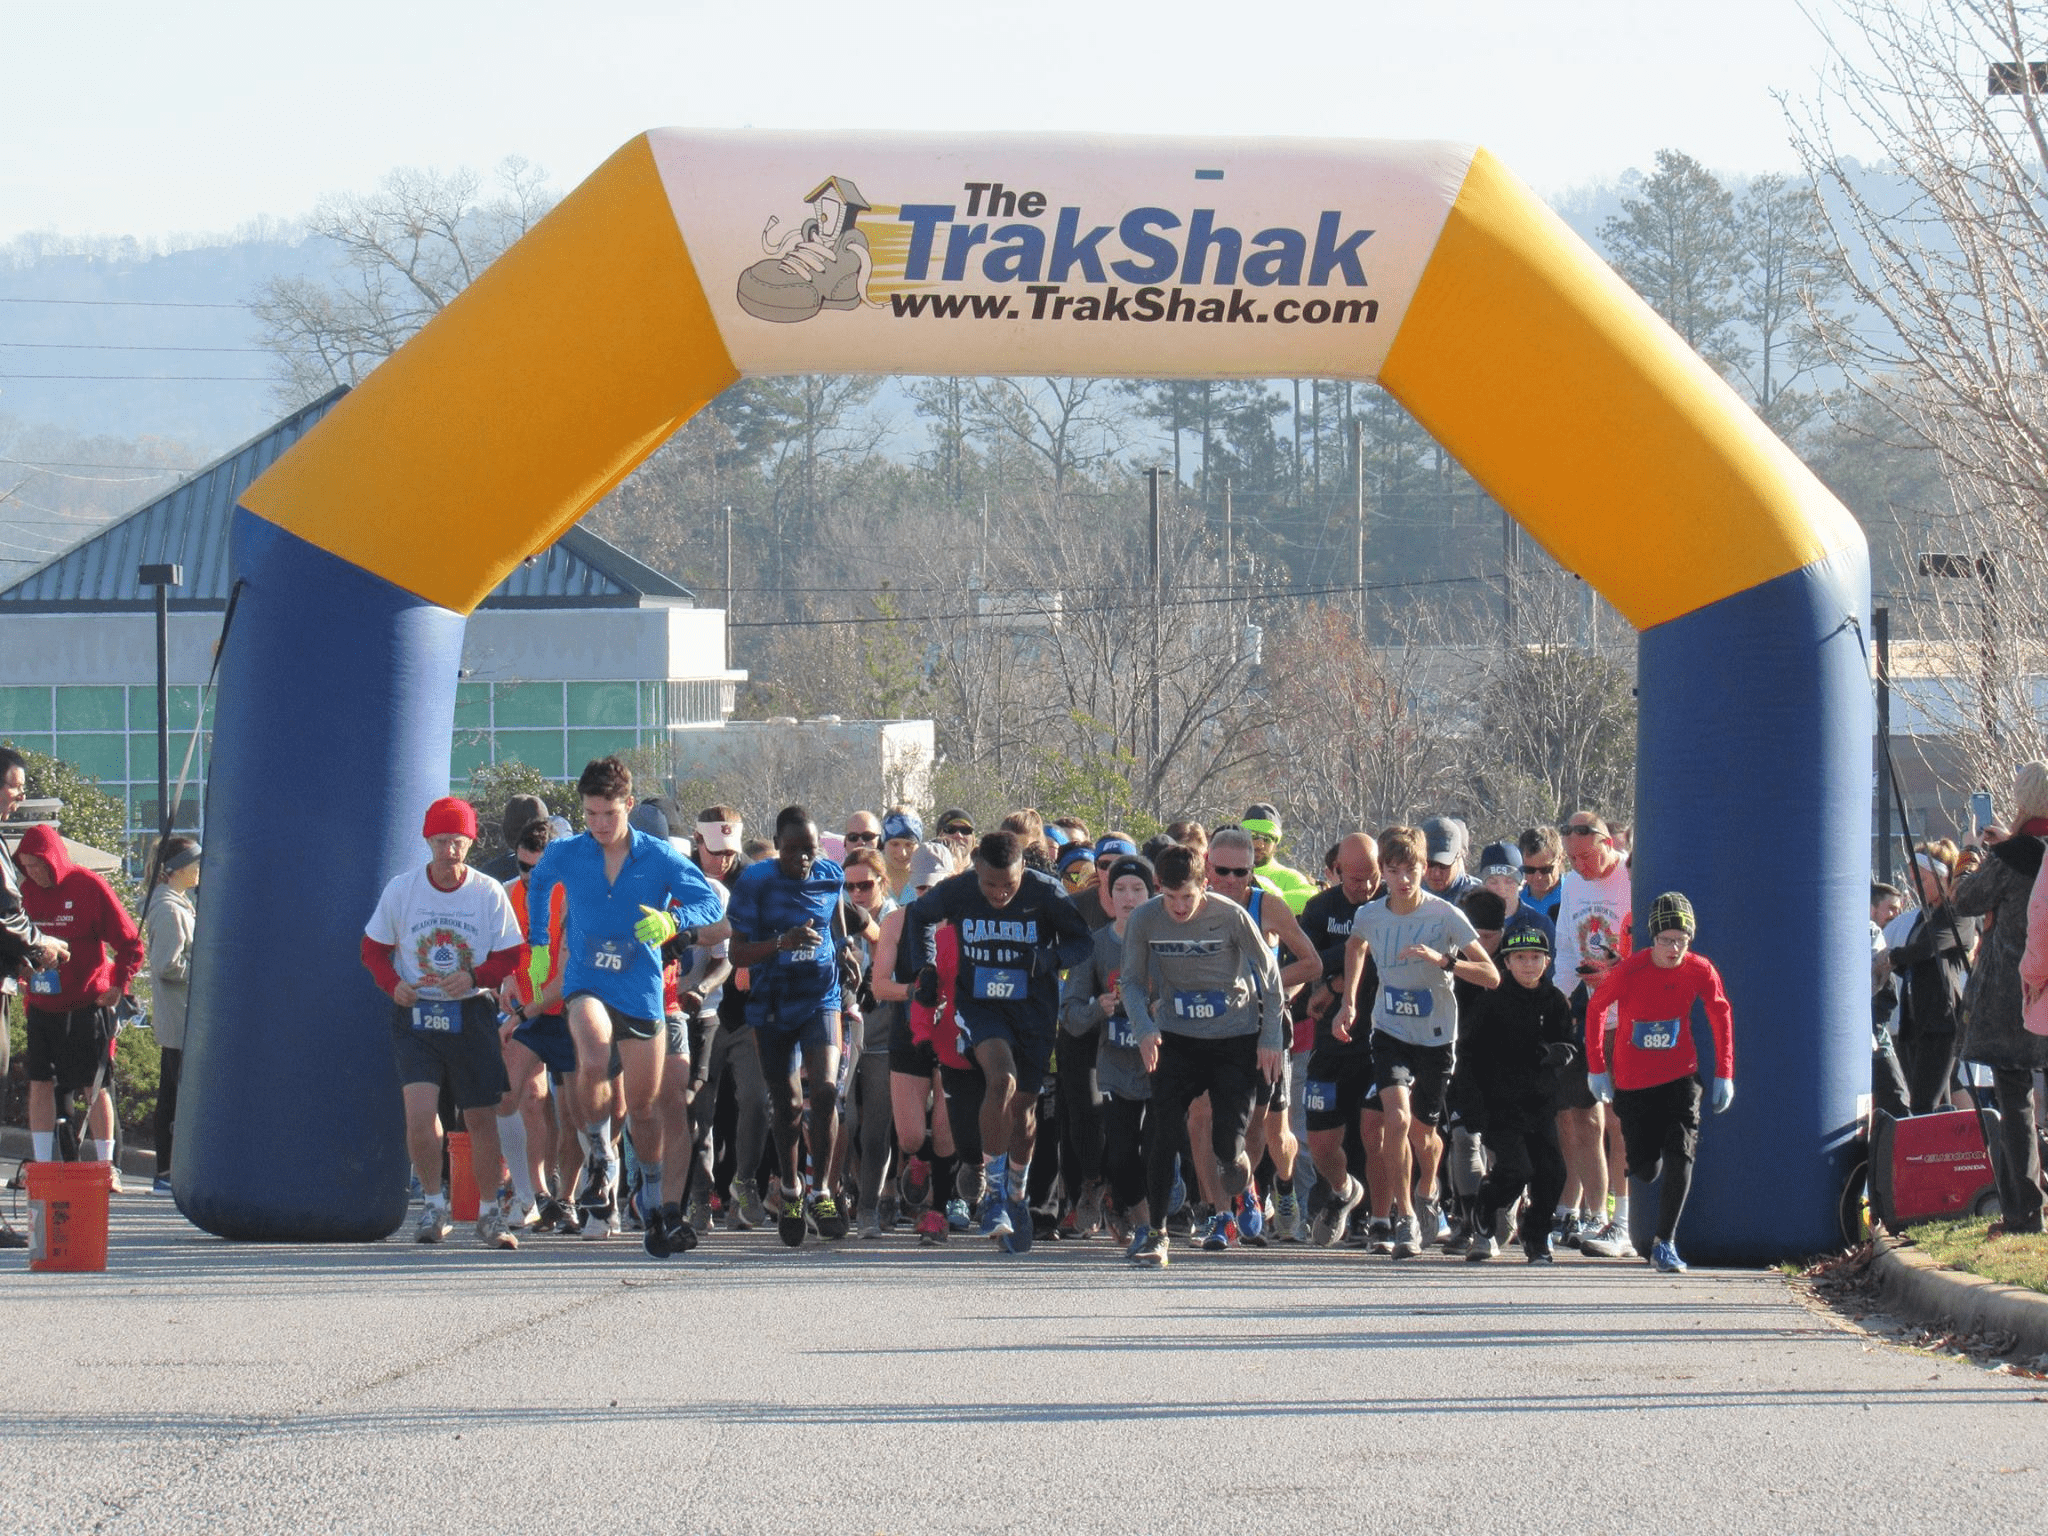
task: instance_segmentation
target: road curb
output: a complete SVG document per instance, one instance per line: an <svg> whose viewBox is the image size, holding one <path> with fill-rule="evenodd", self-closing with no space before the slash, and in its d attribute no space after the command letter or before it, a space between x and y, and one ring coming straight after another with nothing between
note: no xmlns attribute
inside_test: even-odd
<svg viewBox="0 0 2048 1536"><path fill-rule="evenodd" d="M1938 1320L1963 1333L1981 1332L2013 1335L2016 1341L2010 1353L2023 1356L2048 1355L2048 1296L1942 1266L1900 1238L1880 1234L1874 1239L1871 1271L1886 1305L1920 1319Z"/></svg>

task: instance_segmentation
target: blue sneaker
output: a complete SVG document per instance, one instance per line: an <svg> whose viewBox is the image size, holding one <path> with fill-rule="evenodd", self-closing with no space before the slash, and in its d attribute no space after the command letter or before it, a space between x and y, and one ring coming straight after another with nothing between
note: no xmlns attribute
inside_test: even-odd
<svg viewBox="0 0 2048 1536"><path fill-rule="evenodd" d="M1237 1233L1244 1244L1257 1247L1266 1247L1265 1224L1261 1202L1255 1186L1248 1184L1234 1202Z"/></svg>
<svg viewBox="0 0 2048 1536"><path fill-rule="evenodd" d="M1140 1225L1135 1228L1132 1237L1125 1254L1126 1259L1135 1262L1140 1251L1149 1236L1151 1230L1148 1226Z"/></svg>
<svg viewBox="0 0 2048 1536"><path fill-rule="evenodd" d="M992 1195L984 1200L980 1226L980 1235L984 1238L999 1240L1013 1236L1015 1227L1010 1214L1008 1202Z"/></svg>
<svg viewBox="0 0 2048 1536"><path fill-rule="evenodd" d="M945 1203L945 1223L952 1232L968 1232L973 1224L971 1208L965 1200L957 1197Z"/></svg>
<svg viewBox="0 0 2048 1536"><path fill-rule="evenodd" d="M1658 1239L1654 1244L1651 1253L1651 1262L1658 1272L1670 1274L1687 1272L1689 1267L1681 1258L1672 1242Z"/></svg>
<svg viewBox="0 0 2048 1536"><path fill-rule="evenodd" d="M1210 1220L1201 1241L1201 1247L1206 1251L1222 1251L1232 1246L1239 1234L1234 1220L1227 1211L1219 1211Z"/></svg>
<svg viewBox="0 0 2048 1536"><path fill-rule="evenodd" d="M1035 1236L1033 1219L1026 1200L1013 1200L1006 1203L1006 1213L1012 1230L1009 1235L1001 1239L1001 1245L1006 1252L1018 1254L1031 1252Z"/></svg>

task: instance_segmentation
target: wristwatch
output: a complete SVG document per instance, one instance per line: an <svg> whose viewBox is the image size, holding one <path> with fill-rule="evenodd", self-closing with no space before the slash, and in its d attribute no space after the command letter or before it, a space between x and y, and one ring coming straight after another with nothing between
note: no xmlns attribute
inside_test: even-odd
<svg viewBox="0 0 2048 1536"><path fill-rule="evenodd" d="M1447 953L1443 969L1448 973L1454 972L1456 965L1460 958L1457 952L1454 950Z"/></svg>

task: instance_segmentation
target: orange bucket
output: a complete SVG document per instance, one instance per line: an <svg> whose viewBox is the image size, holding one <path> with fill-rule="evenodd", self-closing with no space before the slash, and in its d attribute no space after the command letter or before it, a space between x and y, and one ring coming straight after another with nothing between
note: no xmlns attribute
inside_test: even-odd
<svg viewBox="0 0 2048 1536"><path fill-rule="evenodd" d="M25 1175L30 1214L29 1268L33 1271L102 1271L106 1269L112 1165L104 1162L30 1162Z"/></svg>
<svg viewBox="0 0 2048 1536"><path fill-rule="evenodd" d="M458 1221L474 1221L479 1217L480 1204L479 1193L474 1177L471 1154L471 1136L466 1132L452 1132L447 1137L448 1179L451 1219Z"/></svg>

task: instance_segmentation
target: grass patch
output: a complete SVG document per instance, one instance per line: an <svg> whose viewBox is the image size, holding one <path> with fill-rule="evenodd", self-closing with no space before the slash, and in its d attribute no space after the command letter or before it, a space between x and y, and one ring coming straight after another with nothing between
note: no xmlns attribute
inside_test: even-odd
<svg viewBox="0 0 2048 1536"><path fill-rule="evenodd" d="M1922 1252L1937 1262L1997 1281L2048 1295L2048 1236L2033 1234L1987 1238L1988 1220L1983 1217L1957 1221L1934 1221L1913 1226L1906 1234Z"/></svg>

